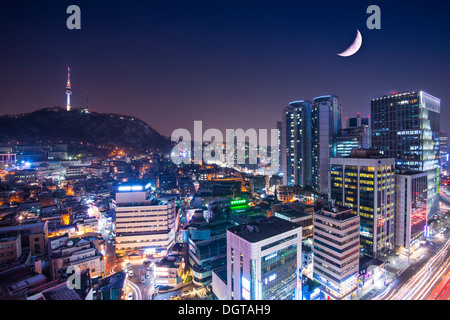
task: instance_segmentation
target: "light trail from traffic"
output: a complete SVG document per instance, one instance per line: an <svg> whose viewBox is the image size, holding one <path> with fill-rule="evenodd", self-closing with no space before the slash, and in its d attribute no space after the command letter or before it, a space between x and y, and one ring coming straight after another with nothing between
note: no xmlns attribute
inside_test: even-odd
<svg viewBox="0 0 450 320"><path fill-rule="evenodd" d="M428 297L427 300L448 300L450 292L450 271L448 271L439 284Z"/></svg>
<svg viewBox="0 0 450 320"><path fill-rule="evenodd" d="M133 293L133 299L136 300L143 300L142 295L142 293L139 287L130 280L129 280L127 275L126 284L129 291L130 289ZM110 273L111 274L113 274L117 272L115 268L120 267L116 264L111 268Z"/></svg>
<svg viewBox="0 0 450 320"><path fill-rule="evenodd" d="M142 295L141 291L138 286L131 281L127 278L126 283L127 283L127 287L131 289L133 292L133 299L136 300L142 300Z"/></svg>
<svg viewBox="0 0 450 320"><path fill-rule="evenodd" d="M399 288L395 288L398 282L392 284L385 291L374 298L374 300L425 300L430 294L430 292L434 287L438 281L442 279L443 274L447 273L450 269L450 258L448 258L444 261L450 247L450 239L445 244L408 282Z"/></svg>

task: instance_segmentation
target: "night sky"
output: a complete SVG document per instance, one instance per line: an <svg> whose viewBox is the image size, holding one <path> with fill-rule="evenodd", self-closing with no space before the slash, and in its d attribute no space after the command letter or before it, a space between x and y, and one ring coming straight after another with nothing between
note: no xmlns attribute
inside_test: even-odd
<svg viewBox="0 0 450 320"><path fill-rule="evenodd" d="M44 107L65 106L66 68L71 66L72 108L80 108L86 105L86 91L89 91L89 108L97 112L109 112L137 116L168 137L176 127L193 130L193 120L202 120L204 129L275 128L284 107L293 100L309 99L326 94L337 94L343 107L343 116L354 116L357 112L366 117L370 112L370 101L374 96L391 91L425 91L441 99L441 129L450 132L450 114L447 110L450 97L450 5L443 1L266 1L262 0L158 1L2 1L0 16L0 115L30 112ZM81 7L81 30L68 30L66 8L73 3ZM381 30L368 30L366 9L371 3L381 7ZM359 52L348 58L336 56L353 42L358 28L362 34L363 43Z"/></svg>

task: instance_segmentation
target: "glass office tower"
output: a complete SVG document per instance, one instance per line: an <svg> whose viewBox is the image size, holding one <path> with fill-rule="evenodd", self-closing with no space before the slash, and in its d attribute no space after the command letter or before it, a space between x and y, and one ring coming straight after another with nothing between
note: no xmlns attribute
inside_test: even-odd
<svg viewBox="0 0 450 320"><path fill-rule="evenodd" d="M311 185L314 190L319 193L326 196L328 193L328 178L330 157L336 157L337 146L336 145L336 137L340 135L342 127L341 110L338 97L334 95L328 95L315 98L312 105L311 112L311 152L312 156L311 163Z"/></svg>
<svg viewBox="0 0 450 320"><path fill-rule="evenodd" d="M427 173L428 200L427 209L428 221L439 209L439 149L440 127L440 99L421 91L419 92L412 92L394 93L373 99L371 103L372 142L373 148L378 149L385 155L396 159L396 172L411 171L423 171Z"/></svg>
<svg viewBox="0 0 450 320"><path fill-rule="evenodd" d="M298 100L290 103L283 111L280 140L281 140L281 156L283 176L283 184L290 186L306 186L311 184L311 146L310 142L311 138L311 101Z"/></svg>

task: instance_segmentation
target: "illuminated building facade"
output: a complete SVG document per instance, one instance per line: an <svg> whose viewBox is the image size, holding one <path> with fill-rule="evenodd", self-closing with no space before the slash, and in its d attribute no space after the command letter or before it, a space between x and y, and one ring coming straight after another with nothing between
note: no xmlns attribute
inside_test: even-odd
<svg viewBox="0 0 450 320"><path fill-rule="evenodd" d="M283 184L290 186L305 186L311 184L311 145L310 141L311 137L311 101L298 100L290 103L283 111L280 139L281 143L281 155L283 178Z"/></svg>
<svg viewBox="0 0 450 320"><path fill-rule="evenodd" d="M193 282L198 285L206 285L211 283L213 270L226 266L226 260L227 256L226 252L227 246L226 229L235 225L227 221L221 221L216 223L211 223L200 226L191 225L189 232L190 232L189 243L189 263L192 268Z"/></svg>
<svg viewBox="0 0 450 320"><path fill-rule="evenodd" d="M174 200L155 198L150 195L150 184L136 183L126 183L118 187L115 203L116 207L116 252L121 252L135 250L149 250L164 251L172 245L174 241L176 224L176 208Z"/></svg>
<svg viewBox="0 0 450 320"><path fill-rule="evenodd" d="M253 224L236 226L227 229L227 300L302 300L301 276L300 269L302 256L301 251L302 227L294 223L274 217L270 217Z"/></svg>
<svg viewBox="0 0 450 320"><path fill-rule="evenodd" d="M370 149L372 147L371 142L371 119L370 115L366 118L361 118L359 111L356 117L352 118L345 118L345 127L342 131L342 135L359 135L361 138L361 147L366 149Z"/></svg>
<svg viewBox="0 0 450 320"><path fill-rule="evenodd" d="M16 154L9 153L5 154L1 154L0 152L0 165L6 164L10 165L11 163L12 165L16 163Z"/></svg>
<svg viewBox="0 0 450 320"><path fill-rule="evenodd" d="M362 147L361 136L348 135L346 136L342 136L336 137L336 157L349 157L351 153L351 150L358 149Z"/></svg>
<svg viewBox="0 0 450 320"><path fill-rule="evenodd" d="M323 195L328 195L328 182L329 162L331 157L336 157L336 137L340 135L342 127L341 110L342 108L339 104L339 98L334 95L328 95L315 98L312 105L311 112L311 153L312 157L311 162L311 185L314 191Z"/></svg>
<svg viewBox="0 0 450 320"><path fill-rule="evenodd" d="M350 158L331 158L330 163L330 190L329 199L334 199L338 205L352 208L353 212L361 217L360 225L361 253L377 257L384 248L390 249L394 248L395 218L395 159L382 157L376 150L353 150Z"/></svg>
<svg viewBox="0 0 450 320"><path fill-rule="evenodd" d="M313 231L313 277L322 284L322 291L326 300L342 300L351 299L352 295L356 292L358 286L359 266L359 231L360 217L350 209L339 206L327 206L314 214Z"/></svg>
<svg viewBox="0 0 450 320"><path fill-rule="evenodd" d="M448 170L447 170L449 158L448 147L448 134L442 131L440 133L440 163L442 171L442 174L446 175L448 174ZM0 157L1 159L1 154Z"/></svg>
<svg viewBox="0 0 450 320"><path fill-rule="evenodd" d="M441 131L440 134L440 153L443 154L448 152L448 134L445 132Z"/></svg>
<svg viewBox="0 0 450 320"><path fill-rule="evenodd" d="M439 211L439 177L440 167L439 154L440 124L440 99L421 91L414 92L395 93L379 97L372 100L371 104L372 142L373 148L378 149L386 156L395 158L397 172L412 171L426 172L428 177L427 216L428 220Z"/></svg>
<svg viewBox="0 0 450 320"><path fill-rule="evenodd" d="M419 244L419 240L423 239L424 231L427 224L427 174L418 172L407 172L396 175L396 204L397 208L396 213L396 239L395 243L398 248L406 254L412 253Z"/></svg>
<svg viewBox="0 0 450 320"><path fill-rule="evenodd" d="M362 118L360 117L360 113L358 112L356 117L350 118L345 117L345 128L357 128L363 126L370 126L370 116L366 118Z"/></svg>

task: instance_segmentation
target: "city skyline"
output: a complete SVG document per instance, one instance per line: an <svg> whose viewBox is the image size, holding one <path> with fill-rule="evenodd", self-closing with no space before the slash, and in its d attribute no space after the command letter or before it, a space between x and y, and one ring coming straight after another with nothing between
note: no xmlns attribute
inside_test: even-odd
<svg viewBox="0 0 450 320"><path fill-rule="evenodd" d="M368 2L334 4L323 1L317 4L310 2L295 3L291 1L279 2L199 2L171 5L154 1L144 4L118 2L101 5L80 1L82 30L68 30L65 26L67 2L55 4L33 4L7 3L1 22L1 38L8 48L1 53L1 114L13 114L30 112L44 107L65 106L64 84L67 76L67 67L71 66L72 108L83 108L86 104L86 91L89 91L89 108L99 113L120 113L139 117L162 134L168 136L177 128L191 129L194 120L202 120L207 128L274 128L282 110L292 101L301 99L310 100L325 93L338 95L342 106L342 119L360 112L363 118L370 114L370 102L375 96L392 91L423 90L441 99L444 109L448 96L446 86L450 64L444 57L450 50L450 43L444 39L449 27L445 20L445 3L430 8L423 2L410 2L406 5L378 2L381 9L381 30L367 30L366 23ZM353 41L356 29L361 30L364 40L359 52L348 58L336 56ZM442 112L442 130L449 132L449 114ZM317 17L323 18L326 23L317 23ZM20 94L27 87L27 95Z"/></svg>
<svg viewBox="0 0 450 320"><path fill-rule="evenodd" d="M0 70L0 300L148 300L163 307L163 300L175 301L165 314L208 316L284 314L287 309L271 309L272 300L450 300L450 186L448 137L450 117L447 107L450 75L449 4L414 1L216 0L91 1L30 3L21 0L4 4L0 16ZM189 305L193 302L223 306L218 308ZM248 305L252 299L264 302Z"/></svg>

